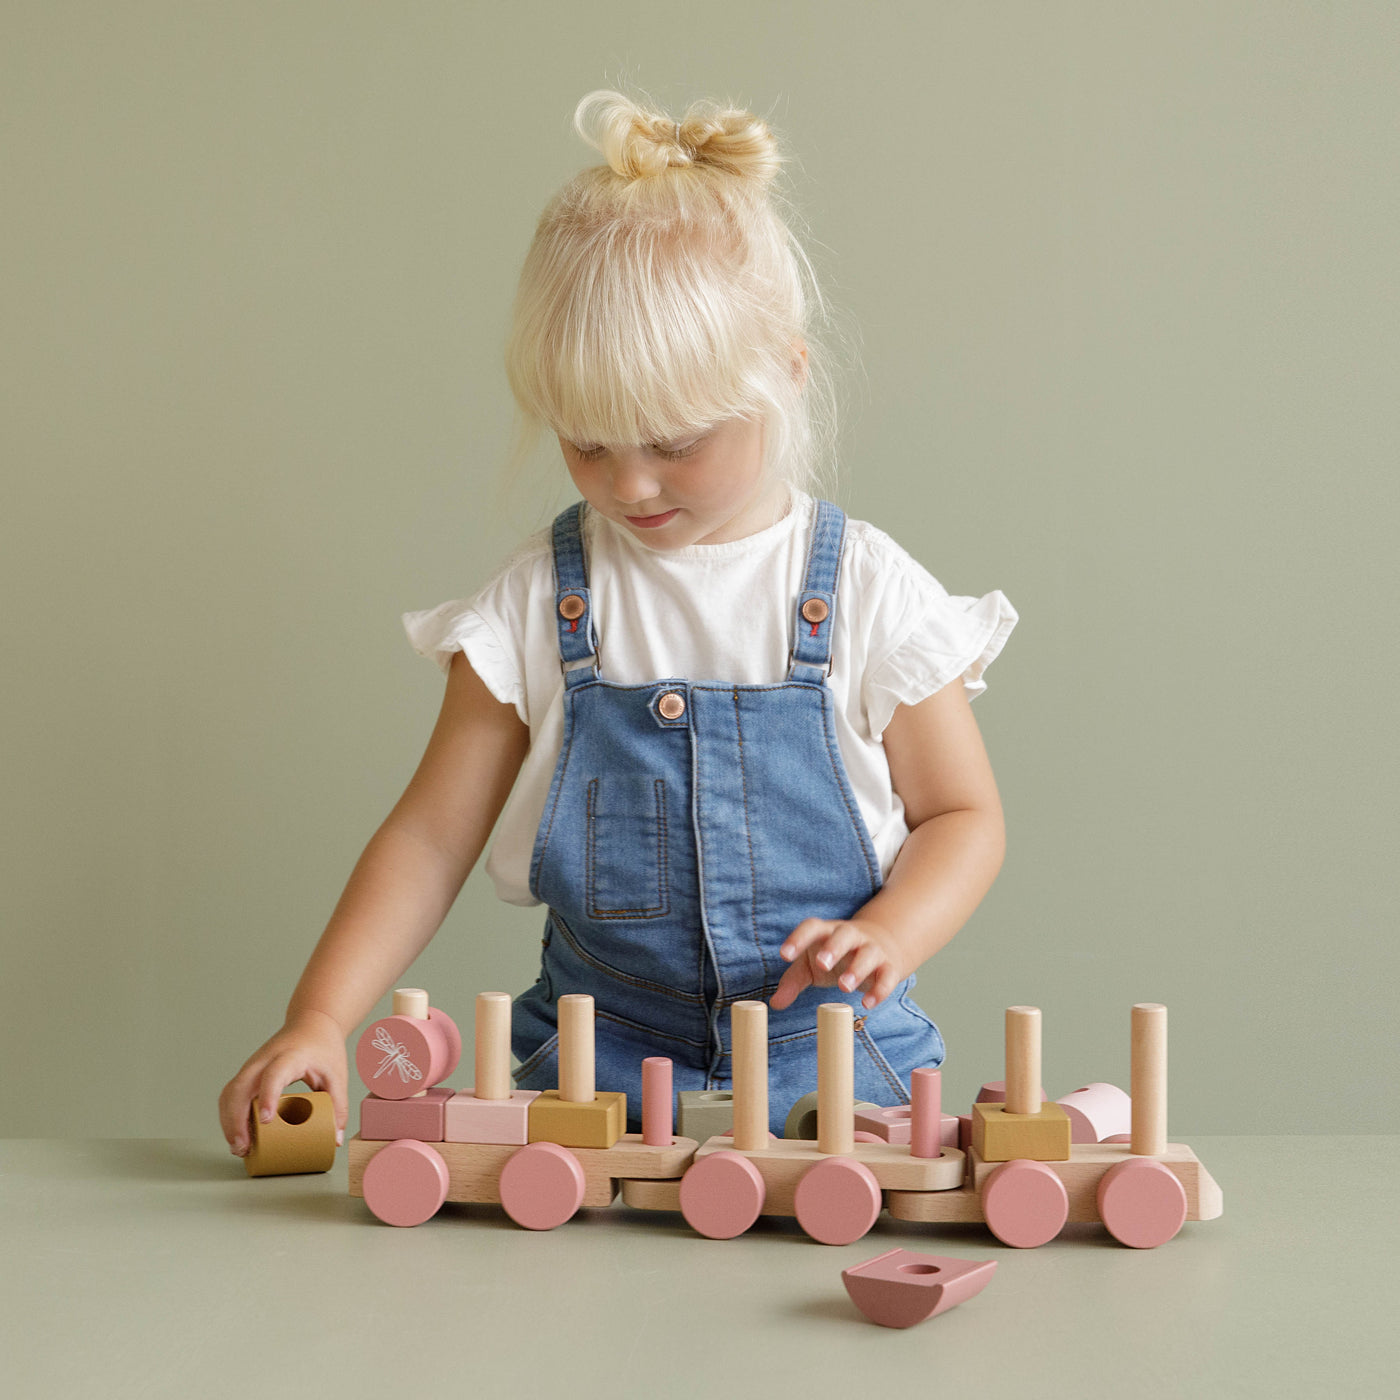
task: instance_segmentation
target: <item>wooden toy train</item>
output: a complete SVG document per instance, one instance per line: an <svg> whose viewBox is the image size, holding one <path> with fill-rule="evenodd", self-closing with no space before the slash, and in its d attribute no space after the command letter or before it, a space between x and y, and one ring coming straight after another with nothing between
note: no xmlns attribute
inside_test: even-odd
<svg viewBox="0 0 1400 1400"><path fill-rule="evenodd" d="M553 1229L584 1207L608 1206L618 1195L636 1209L679 1211L693 1228L712 1239L738 1236L761 1215L794 1217L816 1241L846 1245L864 1236L883 1208L899 1221L982 1221L1007 1245L1032 1248L1053 1239L1067 1222L1102 1221L1121 1243L1147 1249L1171 1240L1186 1220L1209 1220L1222 1214L1222 1191L1189 1147L1166 1142L1166 1008L1148 1003L1132 1007L1132 1094L1098 1083L1051 1104L1040 1089L1040 1011L1026 1006L1006 1011L1006 1084L986 1085L965 1119L941 1113L939 1069L914 1070L910 1105L891 1109L853 1102L851 1006L840 1002L818 1009L818 1089L794 1105L783 1140L768 1133L767 1006L754 1000L732 1006L733 1086L731 1091L681 1094L681 1136L673 1133L671 1062L659 1057L643 1061L642 1132L626 1133L624 1094L595 1090L592 998L572 994L559 999L559 1088L540 1093L510 1087L509 995L491 991L477 997L475 1084L460 1093L441 1086L461 1057L456 1025L416 988L396 991L393 1012L370 1025L359 1040L355 1064L371 1092L361 1105L361 1130L349 1143L349 1188L382 1222L417 1226L447 1202L499 1203L520 1226Z"/></svg>

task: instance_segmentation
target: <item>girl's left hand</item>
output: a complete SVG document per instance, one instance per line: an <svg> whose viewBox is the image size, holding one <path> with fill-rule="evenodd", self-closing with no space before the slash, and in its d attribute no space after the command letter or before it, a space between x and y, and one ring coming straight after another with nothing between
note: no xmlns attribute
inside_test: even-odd
<svg viewBox="0 0 1400 1400"><path fill-rule="evenodd" d="M888 930L860 920L828 920L810 917L799 924L780 949L781 956L792 964L782 975L769 1004L777 1011L789 1006L808 986L837 986L848 992L867 986L863 1004L868 1011L889 996L904 976L897 964L894 942Z"/></svg>

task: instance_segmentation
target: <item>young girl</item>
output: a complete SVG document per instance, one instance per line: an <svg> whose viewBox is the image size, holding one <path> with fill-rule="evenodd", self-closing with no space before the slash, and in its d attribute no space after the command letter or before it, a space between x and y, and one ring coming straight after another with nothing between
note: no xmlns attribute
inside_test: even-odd
<svg viewBox="0 0 1400 1400"><path fill-rule="evenodd" d="M969 703L1018 617L1001 593L954 598L885 534L808 493L831 422L829 383L813 340L812 273L770 190L780 162L772 132L754 115L697 103L679 123L612 92L596 92L579 104L574 124L608 159L573 179L545 209L523 268L507 355L509 383L528 424L553 430L580 500L516 552L475 597L404 616L411 643L447 673L445 702L424 756L404 795L365 849L291 999L284 1027L250 1057L221 1094L222 1127L234 1153L247 1152L251 1099L270 1106L295 1079L332 1093L339 1129L347 1122L346 1039L431 939L496 827L487 869L504 901L548 907L539 980L514 1002L513 1039L520 1088L556 1086L556 999L580 991L595 997L598 1085L625 1091L636 1128L643 1057L670 1056L677 1091L729 1084L729 1006L743 998L769 1001L771 1129L780 1136L790 1104L815 1086L816 1005L839 998L856 1009L856 1096L881 1104L907 1102L910 1070L943 1062L937 1026L909 997L914 971L960 929L995 879L1005 848L1000 799Z"/></svg>

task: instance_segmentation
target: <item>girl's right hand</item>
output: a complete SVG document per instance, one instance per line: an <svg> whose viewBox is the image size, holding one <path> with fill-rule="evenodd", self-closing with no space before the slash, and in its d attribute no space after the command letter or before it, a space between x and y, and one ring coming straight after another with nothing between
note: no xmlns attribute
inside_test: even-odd
<svg viewBox="0 0 1400 1400"><path fill-rule="evenodd" d="M344 1033L336 1021L324 1012L306 1011L290 1016L282 1028L253 1053L220 1093L219 1108L222 1130L234 1156L245 1156L251 1147L250 1115L254 1098L258 1103L262 1121L269 1121L286 1086L300 1080L312 1090L330 1091L332 1099L338 1145L342 1142L348 1116L347 1059Z"/></svg>

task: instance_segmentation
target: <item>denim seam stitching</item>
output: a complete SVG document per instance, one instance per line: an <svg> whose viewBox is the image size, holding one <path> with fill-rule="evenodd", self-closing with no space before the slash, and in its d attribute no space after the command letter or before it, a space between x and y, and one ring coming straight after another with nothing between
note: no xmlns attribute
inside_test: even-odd
<svg viewBox="0 0 1400 1400"><path fill-rule="evenodd" d="M910 1099L901 1082L876 1044L866 1028L866 1017L856 1022L855 1033L865 1047L876 1069L883 1075L893 1091L898 1095L901 1103L909 1103Z"/></svg>
<svg viewBox="0 0 1400 1400"><path fill-rule="evenodd" d="M670 912L668 874L668 836L665 801L665 780L659 778L654 780L653 795L656 808L658 852L658 904L637 909L600 909L596 895L596 820L595 797L599 779L589 780L586 790L586 897L590 916L601 919L638 921L664 917Z"/></svg>
<svg viewBox="0 0 1400 1400"><path fill-rule="evenodd" d="M565 940L581 961L618 981L636 988L656 992L684 1002L704 1005L704 996L687 994L659 983L624 973L588 953L557 911L551 910L555 925Z"/></svg>
<svg viewBox="0 0 1400 1400"><path fill-rule="evenodd" d="M871 882L872 894L878 892L882 884L878 863L872 864L873 851L870 846L868 830L864 826L864 819L853 807L840 764L839 755L834 749L829 721L829 691L823 686L821 704L823 737L836 784L858 840Z"/></svg>
<svg viewBox="0 0 1400 1400"><path fill-rule="evenodd" d="M750 920L753 943L758 954L763 980L767 982L769 970L765 954L757 931L756 902L757 879L750 819L744 746L738 688L731 691L733 701L741 783L742 807L750 870Z"/></svg>

